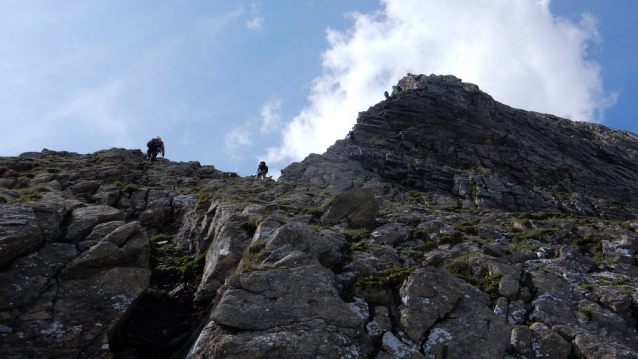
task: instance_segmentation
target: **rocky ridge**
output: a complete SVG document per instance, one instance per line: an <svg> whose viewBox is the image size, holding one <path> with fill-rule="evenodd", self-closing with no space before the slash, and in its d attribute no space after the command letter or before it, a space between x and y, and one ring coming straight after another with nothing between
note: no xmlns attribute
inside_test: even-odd
<svg viewBox="0 0 638 359"><path fill-rule="evenodd" d="M139 150L110 149L89 155L45 150L0 159L0 353L7 358L57 357L130 358L630 358L638 358L636 257L638 240L635 198L637 171L635 134L513 109L499 103L473 85L450 76L407 75L390 98L361 113L354 128L357 143L336 142L324 155L313 155L284 169L279 181L245 178L194 162L178 163L162 159L148 165Z"/></svg>

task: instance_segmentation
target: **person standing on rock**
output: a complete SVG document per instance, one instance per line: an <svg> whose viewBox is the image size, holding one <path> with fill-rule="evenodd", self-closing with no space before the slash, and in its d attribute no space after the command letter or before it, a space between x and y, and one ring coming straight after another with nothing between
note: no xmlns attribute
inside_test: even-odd
<svg viewBox="0 0 638 359"><path fill-rule="evenodd" d="M384 94L385 98L388 99L390 98L388 91L385 91Z"/></svg>
<svg viewBox="0 0 638 359"><path fill-rule="evenodd" d="M349 132L345 138L346 140L350 139L350 143L355 143L355 133L353 131L349 131Z"/></svg>
<svg viewBox="0 0 638 359"><path fill-rule="evenodd" d="M147 142L147 148L148 146L147 155L147 162L155 161L158 153L161 152L163 158L165 155L165 149L163 141L162 141L160 136L156 136L158 137L153 138Z"/></svg>
<svg viewBox="0 0 638 359"><path fill-rule="evenodd" d="M260 178L260 176L262 180L264 180L266 175L268 172L268 167L264 161L261 161L258 167L257 178Z"/></svg>

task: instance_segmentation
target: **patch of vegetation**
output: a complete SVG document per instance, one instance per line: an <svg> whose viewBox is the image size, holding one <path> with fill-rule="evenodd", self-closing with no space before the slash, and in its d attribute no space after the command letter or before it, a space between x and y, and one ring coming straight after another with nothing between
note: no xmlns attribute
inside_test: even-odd
<svg viewBox="0 0 638 359"><path fill-rule="evenodd" d="M169 234L161 233L150 237L149 240L149 241L157 243L157 242L166 241L170 241L177 236L173 234Z"/></svg>
<svg viewBox="0 0 638 359"><path fill-rule="evenodd" d="M50 192L51 188L48 186L44 184L37 184L35 185L23 188L17 189L14 191L24 194L30 194L42 192Z"/></svg>
<svg viewBox="0 0 638 359"><path fill-rule="evenodd" d="M250 216L248 220L249 221L242 222L239 227L245 230L246 230L251 237L255 234L256 230L259 225L263 220L263 216L259 215L255 216Z"/></svg>
<svg viewBox="0 0 638 359"><path fill-rule="evenodd" d="M472 180L470 183L470 184L472 187L471 197L472 201L476 202L478 191L479 193L477 181L476 180Z"/></svg>
<svg viewBox="0 0 638 359"><path fill-rule="evenodd" d="M408 191L409 195L413 198L418 202L422 202L423 200L421 192L420 192L416 190L412 190Z"/></svg>
<svg viewBox="0 0 638 359"><path fill-rule="evenodd" d="M631 280L625 278L620 280L611 281L611 284L619 286L627 286L631 284L632 284Z"/></svg>
<svg viewBox="0 0 638 359"><path fill-rule="evenodd" d="M29 194L26 194L19 197L11 201L8 202L10 203L23 202L29 202L38 201L42 199L42 194L38 193L33 193Z"/></svg>
<svg viewBox="0 0 638 359"><path fill-rule="evenodd" d="M539 212L532 213L528 212L517 212L516 214L515 212L515 217L522 220L523 219L544 220L557 217L565 217L560 214L557 213Z"/></svg>
<svg viewBox="0 0 638 359"><path fill-rule="evenodd" d="M4 166L0 166L0 174L3 174L8 171L8 167Z"/></svg>
<svg viewBox="0 0 638 359"><path fill-rule="evenodd" d="M325 207L306 207L308 208L304 208L301 210L301 214L307 215L308 214L312 215L315 219L319 220L323 214L325 209L323 208Z"/></svg>
<svg viewBox="0 0 638 359"><path fill-rule="evenodd" d="M472 276L471 266L469 262L470 258L477 256L479 254L469 253L463 253L458 257L444 265L445 270L446 269L456 277L464 280L480 289L488 294L493 298L498 298L498 291L499 283L503 275L499 274L488 275L481 278L477 278Z"/></svg>
<svg viewBox="0 0 638 359"><path fill-rule="evenodd" d="M52 191L50 187L44 184L38 184L31 186L12 190L21 194L18 198L12 199L10 200L5 197L6 203L28 202L41 200L43 197L41 193L46 192Z"/></svg>
<svg viewBox="0 0 638 359"><path fill-rule="evenodd" d="M568 193L560 192L554 192L553 195L556 198L561 201L566 201L570 199L571 197L572 196Z"/></svg>
<svg viewBox="0 0 638 359"><path fill-rule="evenodd" d="M453 231L441 234L440 233L439 242L443 244L448 244L455 245L463 242L464 241L464 237L462 233L458 231L455 230Z"/></svg>
<svg viewBox="0 0 638 359"><path fill-rule="evenodd" d="M268 203L268 201L263 200L259 198L251 196L252 197L248 197L244 200L247 202L254 203Z"/></svg>
<svg viewBox="0 0 638 359"><path fill-rule="evenodd" d="M396 267L385 270L378 274L373 275L357 281L352 286L389 286L393 287L401 285L410 275L414 272L415 268L399 267Z"/></svg>
<svg viewBox="0 0 638 359"><path fill-rule="evenodd" d="M268 258L274 249L273 248L265 249L266 240L260 240L253 243L247 247L244 253L242 260L237 268L233 271L232 275L236 275L248 271L259 270L259 263Z"/></svg>
<svg viewBox="0 0 638 359"><path fill-rule="evenodd" d="M527 232L517 233L512 236L512 240L515 242L525 241L530 239L534 239L543 240L545 237L553 234L559 230L559 228L555 227L554 228L537 230Z"/></svg>
<svg viewBox="0 0 638 359"><path fill-rule="evenodd" d="M430 233L427 231L420 228L415 228L417 229L413 229L410 231L410 235L412 238L426 240L430 238Z"/></svg>
<svg viewBox="0 0 638 359"><path fill-rule="evenodd" d="M418 260L423 259L423 255L428 252L436 248L438 246L430 240L428 240L424 242L424 243L412 248L408 249L405 253L412 258L416 260Z"/></svg>
<svg viewBox="0 0 638 359"><path fill-rule="evenodd" d="M580 252L585 253L589 253L592 257L593 260L600 264L606 260L605 256L602 249L602 241L595 241L595 237L593 233L586 233L583 238L578 240L574 243L577 247Z"/></svg>
<svg viewBox="0 0 638 359"><path fill-rule="evenodd" d="M476 226L480 221L480 218L474 218L470 219L467 219L463 222L457 225L454 225L454 228L459 231L467 233L473 235L477 235L478 233Z"/></svg>
<svg viewBox="0 0 638 359"><path fill-rule="evenodd" d="M471 266L469 262L470 258L477 256L477 254L469 253L461 253L460 255L451 261L442 266L451 273L461 275L467 276L471 276Z"/></svg>
<svg viewBox="0 0 638 359"><path fill-rule="evenodd" d="M174 235L160 234L150 237L151 245L150 265L154 276L168 277L175 276L184 277L185 280L190 280L194 278L203 271L207 251L196 257L183 253L179 247L169 242L163 243L175 237Z"/></svg>
<svg viewBox="0 0 638 359"><path fill-rule="evenodd" d="M362 228L352 228L339 230L339 232L345 235L348 242L358 242L366 238L369 238L372 232L372 229L364 227Z"/></svg>
<svg viewBox="0 0 638 359"><path fill-rule="evenodd" d="M587 290L592 291L594 287L593 285L585 284L581 284L583 285L579 285L579 287Z"/></svg>

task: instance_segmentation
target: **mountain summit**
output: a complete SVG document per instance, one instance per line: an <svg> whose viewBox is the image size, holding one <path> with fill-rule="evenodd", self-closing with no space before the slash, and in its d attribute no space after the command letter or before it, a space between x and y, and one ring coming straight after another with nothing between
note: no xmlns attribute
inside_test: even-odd
<svg viewBox="0 0 638 359"><path fill-rule="evenodd" d="M87 155L47 150L0 158L0 357L7 358L377 358L638 358L638 292L636 195L638 138L632 133L515 109L499 103L473 85L451 76L409 75L400 81L389 98L360 113L353 130L355 141L339 140L323 154L314 154L284 169L278 181L242 177L194 162L145 161L142 151L113 148Z"/></svg>
<svg viewBox="0 0 638 359"><path fill-rule="evenodd" d="M638 194L638 137L630 132L611 129L598 124L575 122L549 115L515 109L497 102L473 84L465 83L453 76L437 76L409 75L399 82L400 92L395 89L392 97L359 114L354 130L358 146L342 148L340 142L328 151L327 156L340 153L384 179L427 193L427 202L442 205L460 205L465 208L499 209L509 211L538 211L561 212L617 219L635 218L637 209L635 199ZM297 179L299 166L294 164L282 172L284 179ZM317 166L312 156L301 165ZM338 170L331 173L339 178Z"/></svg>

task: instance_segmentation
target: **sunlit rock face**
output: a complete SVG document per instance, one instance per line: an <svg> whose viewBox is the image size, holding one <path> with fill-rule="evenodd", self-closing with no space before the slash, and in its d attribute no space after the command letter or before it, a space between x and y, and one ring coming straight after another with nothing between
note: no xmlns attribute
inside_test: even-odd
<svg viewBox="0 0 638 359"><path fill-rule="evenodd" d="M87 155L47 150L0 158L0 355L10 358L380 358L638 358L637 309L638 292L636 195L638 139L631 133L515 109L500 104L474 86L451 76L407 75L395 88L391 97L360 113L354 128L356 143L338 141L323 154L314 154L283 169L280 180L245 178L194 162L145 161L143 151L114 148Z"/></svg>

